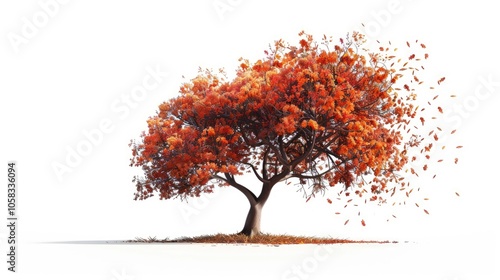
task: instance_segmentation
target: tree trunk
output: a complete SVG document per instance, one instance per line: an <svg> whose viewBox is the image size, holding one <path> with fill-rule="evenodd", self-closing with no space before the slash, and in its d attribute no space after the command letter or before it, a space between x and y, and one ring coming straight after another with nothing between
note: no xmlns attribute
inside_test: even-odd
<svg viewBox="0 0 500 280"><path fill-rule="evenodd" d="M249 198L250 206L249 212L248 212L244 227L240 233L250 237L251 238L262 233L260 228L261 222L261 217L262 209L269 197L273 184L263 184L262 190L259 196L255 198L251 199L251 197L247 196Z"/></svg>
<svg viewBox="0 0 500 280"><path fill-rule="evenodd" d="M225 181L238 190L243 193L248 200L250 205L250 208L243 228L240 233L250 237L251 238L262 233L260 228L262 208L268 199L271 191L274 185L286 176L290 171L286 170L278 176L273 177L273 179L263 183L260 195L258 197L251 191L242 185L236 182L232 176L228 173L225 174L225 178L215 177L216 178L221 179Z"/></svg>
<svg viewBox="0 0 500 280"><path fill-rule="evenodd" d="M250 237L251 238L257 235L261 234L260 223L261 225L261 216L263 204L258 203L250 204L250 208L246 219L245 224L240 234L243 234Z"/></svg>

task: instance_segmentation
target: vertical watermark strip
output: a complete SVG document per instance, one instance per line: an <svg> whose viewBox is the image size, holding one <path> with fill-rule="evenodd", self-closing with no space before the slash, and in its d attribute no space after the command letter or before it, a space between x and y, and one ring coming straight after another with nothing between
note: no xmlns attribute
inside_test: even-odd
<svg viewBox="0 0 500 280"><path fill-rule="evenodd" d="M17 234L18 224L17 213L16 211L18 207L17 192L18 181L17 176L17 163L14 161L9 161L7 164L7 214L8 212L7 221L7 226L9 234L7 240L7 269L12 272L16 272L17 262L18 256L17 251Z"/></svg>

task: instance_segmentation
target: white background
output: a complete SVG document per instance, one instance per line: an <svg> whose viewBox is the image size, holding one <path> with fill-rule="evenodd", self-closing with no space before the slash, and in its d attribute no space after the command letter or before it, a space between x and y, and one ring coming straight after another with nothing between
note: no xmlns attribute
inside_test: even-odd
<svg viewBox="0 0 500 280"><path fill-rule="evenodd" d="M496 139L496 110L500 102L499 44L496 27L499 23L497 9L488 1L463 1L457 4L433 1L256 1L207 0L203 1L40 1L3 1L0 5L0 71L1 113L0 163L15 160L18 166L19 274L8 273L8 279L40 276L104 279L153 279L175 275L186 277L216 275L220 278L234 278L239 272L249 277L268 275L263 279L305 279L305 275L287 274L294 265L305 265L308 280L342 275L347 279L357 279L362 275L411 278L426 279L491 279L499 273L492 264L499 263L497 159L500 155ZM147 117L153 115L161 102L175 96L182 82L195 76L198 68L224 68L232 76L240 58L259 59L268 45L280 37L295 44L302 29L318 37L324 34L341 37L354 30L365 32L370 40L390 41L403 49L406 41L426 43L430 57L427 67L430 85L445 75L445 84L434 92L421 92L425 100L438 93L446 111L438 120L445 133L457 128L457 133L443 137L439 144L447 149L436 151L433 157L447 159L425 175L439 174L434 180L420 178L412 184L423 189L404 207L361 207L363 217L357 216L357 210L344 210L343 205L329 204L322 197L306 202L293 186L277 186L264 210L262 227L265 232L372 240L411 241L395 245L339 245L322 260L315 246L292 246L270 247L170 245L120 245L74 244L82 241L125 240L140 237L170 238L216 233L235 233L242 227L248 206L243 196L234 189L218 189L214 194L190 202L149 200L134 202L132 177L140 171L129 167L130 150L127 144L145 129ZM68 165L71 152L88 142L86 135L102 128L102 122L108 123L86 155ZM169 75L160 74L141 98L134 97L134 91L156 70ZM7 228L0 228L0 252L7 252ZM4 187L0 207L6 216L6 192ZM67 165L67 172L57 175L54 165ZM452 164L457 151L460 164ZM366 227L361 226L360 217L368 222ZM251 179L243 178L242 182L252 185ZM326 195L335 201L335 191ZM5 263L1 267L2 274L7 272ZM463 144L461 151L453 148ZM340 209L344 215L334 215ZM70 242L65 244L43 242Z"/></svg>

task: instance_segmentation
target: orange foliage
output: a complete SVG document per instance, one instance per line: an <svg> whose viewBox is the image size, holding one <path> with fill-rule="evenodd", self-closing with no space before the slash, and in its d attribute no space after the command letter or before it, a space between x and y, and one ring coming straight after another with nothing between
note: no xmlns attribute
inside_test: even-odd
<svg viewBox="0 0 500 280"><path fill-rule="evenodd" d="M174 197L198 196L203 192L211 192L215 184L238 186L234 176L251 172L266 186L273 186L284 179L296 178L304 191L311 190L307 197L330 186L356 189L356 196L370 195L371 200L382 202L396 190L388 184L404 186L408 183L399 175L411 157L410 151L417 148L428 154L433 144L418 148L424 138L410 132L414 118L422 127L425 121L415 103L417 96L413 87L422 83L414 71L424 67L411 66L428 55L411 54L406 61L387 54L389 48L381 47L378 53L362 54L364 37L357 32L335 46L332 39L325 36L318 44L311 35L301 32L298 46L289 45L281 40L277 41L264 58L255 62L242 59L235 78L230 80L224 75L209 70L201 71L198 76L180 87L180 95L159 105L159 113L148 120L148 130L141 135L141 141L131 141L133 156L130 165L142 167L145 178L135 177L137 186L136 199L145 199L157 192L162 200ZM402 91L397 86L398 80L408 77ZM437 137L432 136L425 140L437 142ZM418 49L426 47L421 43Z"/></svg>

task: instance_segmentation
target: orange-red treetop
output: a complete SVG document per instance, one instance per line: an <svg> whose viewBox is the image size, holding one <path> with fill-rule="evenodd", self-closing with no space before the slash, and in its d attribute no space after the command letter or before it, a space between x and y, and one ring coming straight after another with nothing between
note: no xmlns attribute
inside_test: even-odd
<svg viewBox="0 0 500 280"><path fill-rule="evenodd" d="M419 145L424 139L407 131L411 119L419 119L417 107L413 105L417 96L410 86L394 87L407 68L411 69L404 60L388 55L388 48L380 47L375 54L362 49L364 38L359 32L340 40L340 45L334 45L331 38L325 37L318 43L309 35L302 32L299 46L288 45L279 39L269 51L265 51L266 57L253 63L243 59L234 79L229 81L224 74L206 70L180 88L180 95L160 105L158 114L148 119L148 130L142 134L140 142L131 141L133 155L130 165L142 167L145 177L135 177L137 186L136 199L145 199L157 192L162 200L177 197L197 196L204 192L211 192L215 184L240 186L234 176L251 172L265 185L272 186L282 180L296 178L308 197L329 186L343 186L359 196L368 195L369 199L384 202L384 196L393 194L397 186L406 183L398 174L409 161L408 153L411 148ZM405 60L415 62L421 59L412 55ZM410 78L415 86L419 80L413 73ZM406 68L395 70L393 64ZM431 144L424 149L430 151ZM418 45L421 50L425 45Z"/></svg>

